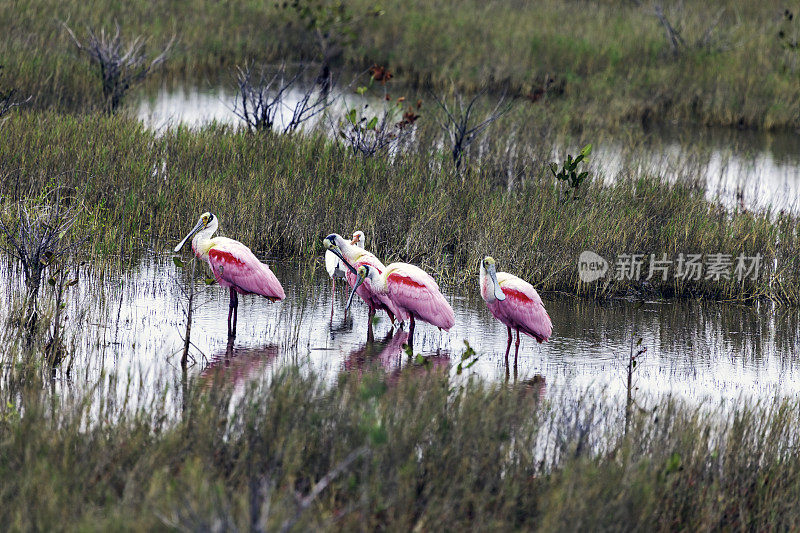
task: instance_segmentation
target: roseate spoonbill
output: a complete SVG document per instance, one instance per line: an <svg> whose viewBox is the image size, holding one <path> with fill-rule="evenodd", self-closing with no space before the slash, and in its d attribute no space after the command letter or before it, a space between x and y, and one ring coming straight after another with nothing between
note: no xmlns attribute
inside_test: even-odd
<svg viewBox="0 0 800 533"><path fill-rule="evenodd" d="M338 256L347 270L345 274L348 282L351 287L355 286L358 277L356 268L362 265L368 265L374 268L379 272L383 272L386 268L381 261L370 252L351 244L338 234L330 234L323 241L324 247ZM374 338L372 326L372 319L378 309L386 310L392 322L394 322L394 312L385 304L384 300L376 295L369 286L361 285L356 292L369 307L368 324L368 341L372 342Z"/></svg>
<svg viewBox="0 0 800 533"><path fill-rule="evenodd" d="M336 280L338 278L345 279L346 268L342 262L342 260L330 250L326 250L325 259L326 269L332 280L331 316L333 316L334 299ZM365 234L361 231L355 231L350 243L363 249L365 244Z"/></svg>
<svg viewBox="0 0 800 533"><path fill-rule="evenodd" d="M219 285L230 289L230 299L228 319L228 336L235 336L238 310L238 294L259 294L274 302L285 299L285 293L280 283L267 265L259 261L249 248L235 240L223 237L211 237L218 228L218 217L206 211L200 218L189 234L173 250L178 253L188 240L193 237L191 246L195 255L208 263L216 280Z"/></svg>
<svg viewBox="0 0 800 533"><path fill-rule="evenodd" d="M492 257L486 256L482 261L480 267L480 282L481 296L485 300L492 315L507 327L508 333L508 342L505 356L506 366L508 365L508 356L512 340L512 328L517 330L516 346L514 365L516 369L520 340L520 331L534 338L540 343L548 340L552 333L552 323L539 295L533 286L521 279L511 274L504 272L496 272L496 263Z"/></svg>
<svg viewBox="0 0 800 533"><path fill-rule="evenodd" d="M410 320L408 344L413 347L413 337L415 326L415 319L419 319L445 330L449 330L455 323L454 312L440 291L438 286L431 276L421 269L410 263L391 263L382 273L367 264L360 265L357 270L358 277L349 298L347 306L349 307L354 293L362 284L368 286L401 321Z"/></svg>

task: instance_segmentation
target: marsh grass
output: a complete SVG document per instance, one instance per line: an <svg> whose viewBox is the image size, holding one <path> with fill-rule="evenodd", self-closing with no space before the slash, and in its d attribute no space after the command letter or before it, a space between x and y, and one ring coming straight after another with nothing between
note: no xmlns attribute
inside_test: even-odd
<svg viewBox="0 0 800 533"><path fill-rule="evenodd" d="M694 407L669 397L652 402L647 411L635 410L625 434L624 402L592 396L542 399L531 385L491 385L472 378L451 383L446 373L415 366L392 378L381 373L345 374L331 384L287 366L265 382L253 384L237 396L227 387L198 388L191 380L176 394L185 396L182 410L165 403L166 394L104 401L105 391L116 386L110 378L83 393L55 394L27 387L0 401L0 520L11 529L68 529L101 530L122 525L131 529L275 529L295 515L299 499L357 449L367 452L343 467L300 516L296 529L412 529L471 528L569 530L584 527L668 530L721 528L780 529L796 523L800 465L795 452L799 423L797 402L786 400L752 406Z"/></svg>
<svg viewBox="0 0 800 533"><path fill-rule="evenodd" d="M480 257L491 253L503 268L532 281L538 289L601 296L648 293L730 300L749 300L762 297L793 304L799 302L798 218L786 212L730 210L706 198L702 183L680 180L669 184L663 177L642 173L623 173L609 186L594 178L577 199L568 199L549 174L545 160L530 155L510 164L495 139L458 175L449 163L449 153L426 150L431 143L425 140L390 158L359 158L324 135L258 136L213 125L197 132L177 127L157 136L134 121L95 114L79 117L49 113L19 113L4 125L6 140L0 147L0 194L33 196L49 184L50 176L74 169L60 178L63 186L73 188L86 207L80 222L84 233L95 235L90 249L103 257L120 257L122 251L166 251L183 236L201 211L211 210L220 217L222 233L243 241L263 257L312 258L322 254L321 238L331 232L365 231L370 248L386 261L403 260L421 265L447 283L472 283ZM646 285L637 281L615 280L587 285L578 281L577 259L582 250L591 250L610 259L621 253L668 254L691 253L763 256L758 280L683 281L675 278ZM532 146L532 153L548 153L544 145Z"/></svg>
<svg viewBox="0 0 800 533"><path fill-rule="evenodd" d="M798 127L797 54L786 47L778 32L793 35L797 30L783 16L786 3L727 0L723 2L662 2L665 16L691 44L674 56L651 4L613 0L585 4L567 0L549 0L533 4L511 0L492 2L397 1L382 2L383 16L362 18L353 28L354 37L331 62L334 70L360 72L374 63L388 65L400 80L417 87L444 90L454 86L468 95L486 88L526 97L553 77L561 95L547 96L549 121L573 129L593 125L615 126L629 122L676 121L767 129ZM234 67L249 62L322 61L316 36L288 11L275 5L240 1L223 4L205 0L188 4L143 1L94 3L16 0L0 5L0 56L21 94L34 96L33 106L75 110L99 106L103 98L89 67L79 60L58 20L66 20L74 27L109 27L118 21L127 35L152 34L151 48L162 46L177 32L179 40L161 80L186 79L203 82L227 77ZM354 0L345 4L354 13L366 12L375 5L368 0Z"/></svg>

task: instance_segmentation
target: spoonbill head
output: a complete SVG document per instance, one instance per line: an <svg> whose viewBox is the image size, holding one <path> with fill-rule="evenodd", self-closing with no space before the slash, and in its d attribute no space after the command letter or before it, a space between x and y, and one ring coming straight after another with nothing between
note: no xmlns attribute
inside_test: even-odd
<svg viewBox="0 0 800 533"><path fill-rule="evenodd" d="M333 316L333 309L336 280L338 278L345 279L347 268L339 257L331 249L326 249L325 256L325 263L326 269L332 281L331 314L331 319ZM363 249L365 244L365 237L363 231L355 231L350 243Z"/></svg>
<svg viewBox="0 0 800 533"><path fill-rule="evenodd" d="M352 240L348 240L336 233L332 233L323 239L323 244L327 250L333 253L342 260L346 268L347 264L355 267L355 263L365 261L382 265L372 253L363 248L363 232L359 232L354 233ZM360 242L361 246L356 245ZM352 272L355 276L354 269Z"/></svg>
<svg viewBox="0 0 800 533"><path fill-rule="evenodd" d="M180 251L188 240L192 238L192 250L197 257L207 262L217 283L221 286L230 289L230 300L228 320L228 331L230 337L235 335L238 307L238 294L259 294L273 301L284 300L285 293L280 283L267 265L258 260L249 248L238 241L223 237L212 237L218 228L218 217L207 212L202 214L195 226L174 249L176 253Z"/></svg>
<svg viewBox="0 0 800 533"><path fill-rule="evenodd" d="M494 259L490 256L486 256L481 263L480 268L481 290L482 297L487 303L497 301L504 301L506 297L501 288L497 280L496 263Z"/></svg>
<svg viewBox="0 0 800 533"><path fill-rule="evenodd" d="M365 235L363 231L358 230L354 232L350 243L363 249L365 248Z"/></svg>
<svg viewBox="0 0 800 533"><path fill-rule="evenodd" d="M193 228L179 244L174 248L174 252L178 253L189 239L192 238L192 250L201 259L207 260L208 249L198 250L197 243L201 242L205 243L210 240L210 236L214 234L218 228L218 218L209 212L206 212L202 214Z"/></svg>
<svg viewBox="0 0 800 533"><path fill-rule="evenodd" d="M515 358L515 373L520 342L520 331L534 338L540 343L548 340L552 334L552 322L538 293L532 285L516 276L505 272L496 272L496 261L491 256L487 256L481 261L480 272L480 283L481 295L493 316L507 327L508 335L508 341L506 353L506 365L512 339L512 328L517 331Z"/></svg>
<svg viewBox="0 0 800 533"><path fill-rule="evenodd" d="M327 237L324 241L326 243L326 250L325 257L326 269L329 275L333 279L340 278L344 279L347 268L337 254L327 246L332 242L335 244L336 239L335 238L330 242ZM350 244L358 247L364 250L365 242L365 234L361 231L356 231L353 234Z"/></svg>
<svg viewBox="0 0 800 533"><path fill-rule="evenodd" d="M372 318L378 309L385 310L393 323L395 315L392 309L368 286L361 284L356 288L358 277L357 268L364 264L381 272L387 267L370 252L355 245L338 234L332 233L323 239L323 244L325 248L335 254L342 262L346 269L345 275L348 283L369 307L368 340L374 340L374 335L372 329Z"/></svg>

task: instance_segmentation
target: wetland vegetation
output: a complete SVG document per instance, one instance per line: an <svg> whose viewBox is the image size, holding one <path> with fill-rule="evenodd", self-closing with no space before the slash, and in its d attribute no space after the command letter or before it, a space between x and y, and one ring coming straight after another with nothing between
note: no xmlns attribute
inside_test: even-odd
<svg viewBox="0 0 800 533"><path fill-rule="evenodd" d="M709 157L689 147L679 169L623 162L613 170L595 162L591 146L609 138L623 149L660 150L652 130L665 125L689 131L710 127L791 132L800 127L796 14L784 4L727 0L721 3L596 1L388 2L314 0L294 2L133 2L97 4L14 0L0 4L0 224L0 284L6 305L0 309L0 524L12 530L68 529L295 530L312 529L784 529L797 524L799 410L784 380L795 375L800 295L800 213L794 200L776 205L736 190L719 193L706 178ZM423 330L420 354L402 352L402 334L376 323L384 340L355 346L333 340L356 333L319 275L324 235L364 230L368 249L384 260L413 262L433 274L456 309L458 339ZM238 73L294 72L305 97L318 90L335 103L285 133L267 122L150 128L133 116L133 99L172 84L236 88ZM167 254L205 210L219 217L221 234L241 240L288 281L286 301L275 307L244 306L241 333L223 348L211 320L223 309L200 268L164 272ZM496 333L472 303L480 258L488 254L541 291L554 319L553 354L524 345L523 375L484 371L498 356ZM759 256L761 269L752 277L646 278L649 254L683 254ZM100 84L98 65L81 56L73 42L115 25L137 46L126 94ZM587 249L606 258L643 253L643 276L582 282L576 261ZM708 394L673 394L667 383L696 364L704 377ZM720 401L742 367L762 390ZM48 237L30 265L15 245L34 233L22 221ZM647 356L678 341L691 356L677 373L664 355ZM625 348L644 336L638 364L653 371L639 382ZM611 327L604 318L622 297L626 327ZM608 385L628 367L627 391ZM55 225L46 217L69 212L69 226ZM38 277L34 295L26 273L33 264ZM658 314L660 322L648 325L637 313ZM187 332L178 344L162 332ZM268 101L255 85L243 92Z"/></svg>
<svg viewBox="0 0 800 533"><path fill-rule="evenodd" d="M710 4L698 1L660 3L665 18L678 32L683 44L675 51L651 3L619 0L603 0L586 4L571 0L468 2L389 1L377 3L369 0L268 3L239 1L223 4L205 0L190 3L135 1L98 7L79 2L14 0L0 5L0 57L24 94L33 94L35 106L80 109L97 105L100 91L88 65L79 61L60 20L83 32L84 26L112 28L117 20L127 34L151 36L149 46L155 50L179 36L171 57L164 66L167 77L200 80L224 78L243 62L326 61L336 70L360 71L375 63L388 65L411 86L448 89L453 84L470 93L487 86L525 96L534 93L551 78L561 94L546 112L547 121L578 128L664 120L765 129L797 127L800 123L796 86L798 76L797 19L788 3L727 0ZM330 35L321 46L317 29Z"/></svg>
<svg viewBox="0 0 800 533"><path fill-rule="evenodd" d="M313 258L322 254L321 239L333 228L362 228L377 256L419 263L435 272L446 283L459 283L476 275L479 259L489 253L543 290L598 296L623 295L631 291L732 300L750 300L760 297L796 304L800 280L798 218L794 213L729 209L707 198L701 184L668 183L657 175L631 174L608 186L597 180L585 185L577 199L552 177L545 145L532 147L538 151L508 174L508 160L489 156L460 173L449 163L449 153L431 154L422 144L391 157L360 158L322 134L253 136L246 132L213 126L196 131L180 128L156 135L130 119L96 115L78 116L33 112L14 115L3 126L5 141L0 148L0 171L6 199L58 183L76 191L86 205L85 224L93 236L92 251L102 255L119 255L121 250L142 252L164 242L178 242L188 222L209 206L220 218L222 231L235 236L269 258ZM592 250L606 257L619 253L714 253L762 255L762 270L757 280L656 280L647 288L638 280L610 280L605 284L581 284L575 265L582 250Z"/></svg>
<svg viewBox="0 0 800 533"><path fill-rule="evenodd" d="M382 374L344 375L332 385L289 368L277 373L270 382L234 398L228 389L194 390L179 413L158 401L101 404L95 413L81 398L4 395L0 411L0 473L5 481L0 489L0 521L11 529L102 529L261 530L302 529L389 530L468 528L569 530L578 528L650 530L790 528L797 520L798 460L795 448L799 411L795 399L729 409L695 408L665 397L646 412L636 410L627 430L616 407L589 396L542 400L534 382L505 387L469 380L458 385L439 370L410 369L392 381Z"/></svg>

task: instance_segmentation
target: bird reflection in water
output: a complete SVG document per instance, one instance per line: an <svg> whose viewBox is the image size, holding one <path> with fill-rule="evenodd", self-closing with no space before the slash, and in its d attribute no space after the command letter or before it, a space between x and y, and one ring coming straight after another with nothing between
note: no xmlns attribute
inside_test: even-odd
<svg viewBox="0 0 800 533"><path fill-rule="evenodd" d="M350 352L343 363L345 371L361 373L365 370L381 367L388 370L402 364L403 346L407 341L408 333L402 330L391 329L382 339L372 342L367 341Z"/></svg>
<svg viewBox="0 0 800 533"><path fill-rule="evenodd" d="M338 335L351 333L353 330L353 320L352 315L348 315L343 318L339 324L334 325L333 318L331 318L330 327L329 329L330 333L330 339L334 340Z"/></svg>
<svg viewBox="0 0 800 533"><path fill-rule="evenodd" d="M541 374L536 373L532 378L524 380L518 383L518 388L522 396L531 397L537 400L541 400L545 398L547 385L545 377Z"/></svg>
<svg viewBox="0 0 800 533"><path fill-rule="evenodd" d="M450 352L442 350L423 355L424 364L419 364L409 360L406 351L409 334L406 330L391 328L384 338L374 342L366 342L349 353L344 362L344 371L360 375L371 369L381 369L387 373L387 384L396 383L401 377L410 373L421 373L433 371L447 371L450 366ZM402 364L408 360L408 364Z"/></svg>
<svg viewBox="0 0 800 533"><path fill-rule="evenodd" d="M225 351L212 356L209 363L200 374L200 380L207 386L222 384L234 386L239 385L265 368L277 357L279 350L277 345L268 345L261 347L251 347L247 348L234 346L235 337L230 337L228 341Z"/></svg>

